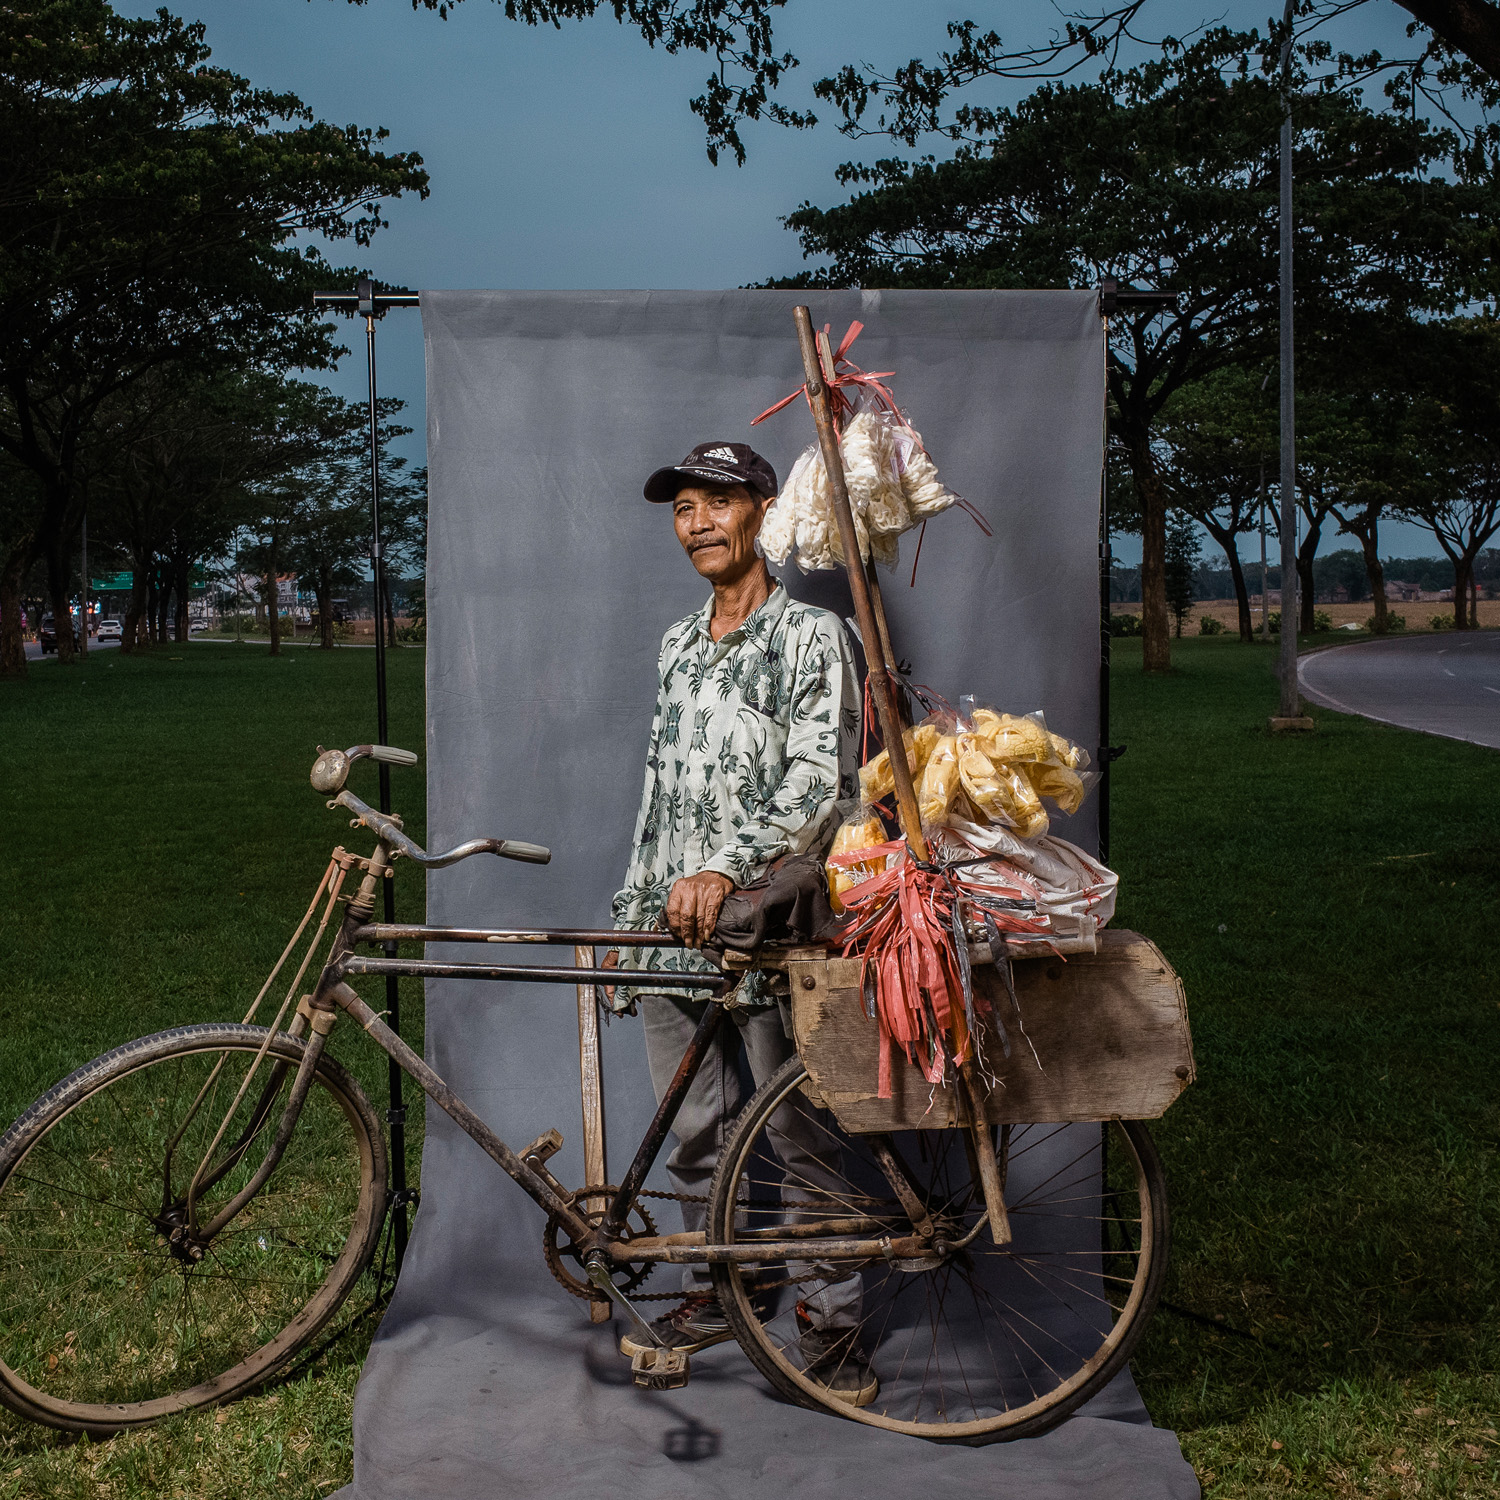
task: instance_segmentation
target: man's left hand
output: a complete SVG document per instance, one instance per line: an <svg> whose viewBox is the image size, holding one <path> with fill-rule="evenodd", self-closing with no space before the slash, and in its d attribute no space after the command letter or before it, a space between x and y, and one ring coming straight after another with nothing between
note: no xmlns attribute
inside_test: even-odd
<svg viewBox="0 0 1500 1500"><path fill-rule="evenodd" d="M699 949L711 938L725 898L736 887L728 877L713 871L704 871L693 876L680 878L672 886L665 912L668 928L691 948Z"/></svg>

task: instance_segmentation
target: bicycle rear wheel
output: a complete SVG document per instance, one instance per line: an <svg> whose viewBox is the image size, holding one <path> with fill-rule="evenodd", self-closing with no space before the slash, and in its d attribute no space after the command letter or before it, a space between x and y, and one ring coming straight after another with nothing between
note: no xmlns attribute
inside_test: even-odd
<svg viewBox="0 0 1500 1500"><path fill-rule="evenodd" d="M722 1151L710 1194L710 1244L785 1238L787 1226L816 1224L819 1237L901 1240L915 1228L873 1153L885 1144L903 1161L910 1187L949 1250L907 1259L713 1266L716 1289L734 1334L754 1364L780 1393L799 1404L886 1430L974 1446L1043 1433L1100 1391L1126 1364L1159 1297L1168 1251L1167 1205L1159 1158L1144 1124L1109 1121L1105 1151L1098 1123L1003 1127L993 1134L1014 1239L997 1246L987 1226L971 1133L957 1130L920 1131L893 1138L849 1135L801 1089L808 1074L794 1057L759 1090L737 1119ZM831 1335L837 1348L855 1340L880 1385L873 1401L856 1407L810 1373L808 1353L828 1349Z"/></svg>
<svg viewBox="0 0 1500 1500"><path fill-rule="evenodd" d="M352 1075L326 1054L319 1060L303 1113L275 1171L248 1205L196 1257L180 1241L188 1187L268 1033L260 1026L206 1023L135 1040L85 1065L32 1105L0 1139L0 1402L23 1416L62 1429L102 1434L149 1423L171 1413L221 1402L252 1388L289 1362L332 1316L367 1264L379 1234L386 1198L386 1153L376 1114ZM245 1185L269 1147L305 1043L278 1032L211 1158L195 1200L204 1224Z"/></svg>

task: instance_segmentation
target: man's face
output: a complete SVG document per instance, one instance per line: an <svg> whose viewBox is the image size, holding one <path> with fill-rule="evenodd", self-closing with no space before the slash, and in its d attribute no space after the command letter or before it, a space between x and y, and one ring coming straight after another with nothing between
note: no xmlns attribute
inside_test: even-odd
<svg viewBox="0 0 1500 1500"><path fill-rule="evenodd" d="M698 572L712 583L733 583L750 571L759 561L754 546L768 503L743 485L724 487L684 486L672 502L675 532Z"/></svg>

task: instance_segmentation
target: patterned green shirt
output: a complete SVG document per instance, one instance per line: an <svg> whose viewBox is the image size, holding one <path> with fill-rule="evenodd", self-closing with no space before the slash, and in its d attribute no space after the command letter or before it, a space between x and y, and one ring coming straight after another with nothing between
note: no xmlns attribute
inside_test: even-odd
<svg viewBox="0 0 1500 1500"><path fill-rule="evenodd" d="M626 881L611 903L616 928L637 930L664 927L663 912L674 880L704 871L718 871L740 887L754 881L783 853L822 852L832 839L835 802L854 794L859 703L851 646L838 618L826 610L793 601L778 582L767 602L716 643L709 632L713 601L666 631L659 656L659 693L648 746L644 791ZM716 973L707 958L692 950L622 950L621 967ZM769 999L763 975L750 974L740 987L740 1001L763 1004ZM625 1008L639 989L616 990L616 1008Z"/></svg>

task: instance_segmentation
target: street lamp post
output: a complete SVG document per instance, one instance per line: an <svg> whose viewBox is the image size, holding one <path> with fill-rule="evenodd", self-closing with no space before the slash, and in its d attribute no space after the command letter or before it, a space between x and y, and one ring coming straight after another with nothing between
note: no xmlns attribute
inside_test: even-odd
<svg viewBox="0 0 1500 1500"><path fill-rule="evenodd" d="M1284 105L1280 145L1280 502L1281 557L1280 718L1288 722L1300 717L1297 672L1297 595L1295 503L1296 466L1295 423L1292 201L1293 145L1292 76L1295 0L1286 0L1284 15L1285 36L1280 57Z"/></svg>

